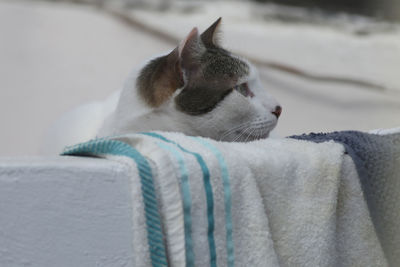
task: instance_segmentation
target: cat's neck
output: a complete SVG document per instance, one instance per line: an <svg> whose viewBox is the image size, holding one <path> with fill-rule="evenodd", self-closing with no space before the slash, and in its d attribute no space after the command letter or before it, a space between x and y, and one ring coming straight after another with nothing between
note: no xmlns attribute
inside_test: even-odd
<svg viewBox="0 0 400 267"><path fill-rule="evenodd" d="M134 113L132 110L126 110L127 106L124 109L124 105L120 105L112 116L108 118L108 123L107 121L101 130L99 135L104 136L126 134L138 132L157 131L169 131L184 132L188 134L196 134L194 130L191 130L190 124L183 118L180 117L183 115L167 105L159 108L146 108L136 109ZM169 105L173 105L170 102Z"/></svg>
<svg viewBox="0 0 400 267"><path fill-rule="evenodd" d="M183 127L181 123L177 119L173 119L176 115L165 109L158 109L154 110L151 110L143 114L134 117L128 118L128 122L123 124L120 129L122 133L127 133L147 131L152 131L156 130L163 131L170 131L173 129L177 129L177 131Z"/></svg>

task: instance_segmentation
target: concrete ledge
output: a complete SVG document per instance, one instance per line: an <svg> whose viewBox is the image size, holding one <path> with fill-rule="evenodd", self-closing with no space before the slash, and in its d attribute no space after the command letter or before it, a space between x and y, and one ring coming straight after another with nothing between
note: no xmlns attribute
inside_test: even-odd
<svg viewBox="0 0 400 267"><path fill-rule="evenodd" d="M130 180L126 167L122 164L102 159L66 157L59 157L51 159L33 158L9 159L0 159L0 266L115 266L133 266L132 259L132 219Z"/></svg>

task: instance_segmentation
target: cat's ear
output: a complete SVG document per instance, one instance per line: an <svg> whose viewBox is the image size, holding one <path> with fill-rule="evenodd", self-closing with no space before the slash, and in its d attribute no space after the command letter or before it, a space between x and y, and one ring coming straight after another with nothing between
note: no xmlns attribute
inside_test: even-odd
<svg viewBox="0 0 400 267"><path fill-rule="evenodd" d="M206 51L206 49L199 35L196 26L181 43L178 47L178 52L181 66L183 70L190 71L196 71L200 66L200 58L202 54Z"/></svg>
<svg viewBox="0 0 400 267"><path fill-rule="evenodd" d="M183 79L180 66L179 59L178 47L167 55L156 58L150 61L140 72L136 80L136 86L141 97L150 107L158 107L166 101L176 90L184 85Z"/></svg>
<svg viewBox="0 0 400 267"><path fill-rule="evenodd" d="M219 30L222 18L220 17L207 29L201 34L201 39L203 42L205 46L217 46L218 44L218 40Z"/></svg>

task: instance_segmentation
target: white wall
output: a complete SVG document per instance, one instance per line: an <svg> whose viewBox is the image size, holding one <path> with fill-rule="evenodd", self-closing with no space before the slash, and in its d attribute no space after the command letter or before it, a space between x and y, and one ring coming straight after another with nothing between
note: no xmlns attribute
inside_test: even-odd
<svg viewBox="0 0 400 267"><path fill-rule="evenodd" d="M0 161L0 266L9 267L19 266L44 267L58 267L121 266L132 267L132 248L131 243L132 237L131 224L132 220L130 180L121 164L101 159L62 157L51 159L9 159Z"/></svg>

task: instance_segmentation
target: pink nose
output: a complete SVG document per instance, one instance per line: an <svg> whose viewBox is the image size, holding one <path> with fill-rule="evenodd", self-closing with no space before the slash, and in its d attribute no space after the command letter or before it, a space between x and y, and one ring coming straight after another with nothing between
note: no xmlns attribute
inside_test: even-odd
<svg viewBox="0 0 400 267"><path fill-rule="evenodd" d="M274 111L270 113L274 114L278 119L279 117L280 116L282 111L282 107L280 106L276 106Z"/></svg>

